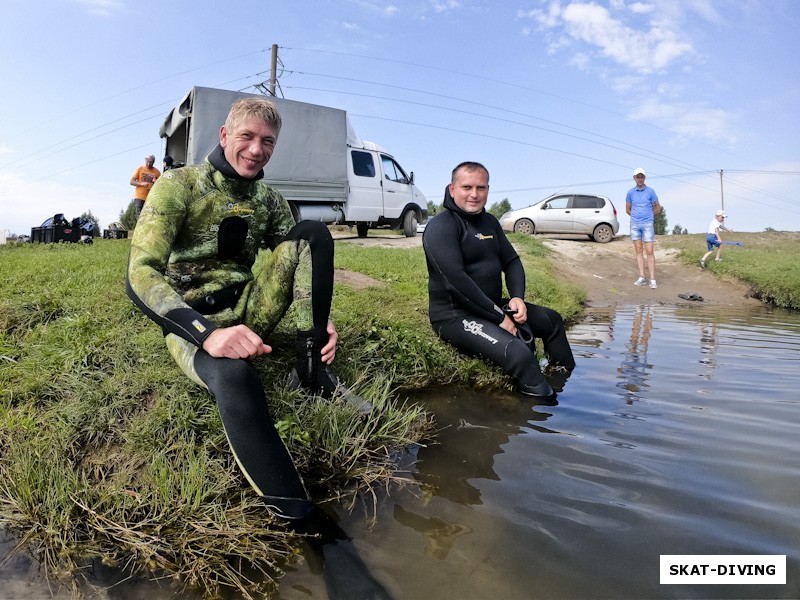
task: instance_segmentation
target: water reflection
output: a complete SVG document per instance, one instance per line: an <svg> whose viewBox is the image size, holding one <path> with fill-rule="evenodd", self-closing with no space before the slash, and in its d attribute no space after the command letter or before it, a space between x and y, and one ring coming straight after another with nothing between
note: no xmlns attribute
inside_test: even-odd
<svg viewBox="0 0 800 600"><path fill-rule="evenodd" d="M719 347L718 330L718 325L714 322L707 322L700 325L700 338L701 358L699 362L706 367L702 373L703 378L709 381L713 379L717 366L717 351Z"/></svg>
<svg viewBox="0 0 800 600"><path fill-rule="evenodd" d="M627 404L641 399L640 392L647 387L648 373L654 366L647 361L647 350L653 324L652 312L650 306L641 306L636 309L632 323L630 339L625 352L620 366L617 370L620 381L615 385L624 391L623 395Z"/></svg>
<svg viewBox="0 0 800 600"><path fill-rule="evenodd" d="M530 397L514 394L490 394L468 390L454 390L450 387L428 391L424 396L425 405L435 416L439 428L435 444L419 449L417 469L413 477L422 484L424 493L443 497L453 502L469 505L482 504L479 481L500 479L494 468L494 456L503 452L502 448L512 436L521 433L525 427L534 427L541 432L550 432L546 427L539 425L553 415L548 409L531 402Z"/></svg>

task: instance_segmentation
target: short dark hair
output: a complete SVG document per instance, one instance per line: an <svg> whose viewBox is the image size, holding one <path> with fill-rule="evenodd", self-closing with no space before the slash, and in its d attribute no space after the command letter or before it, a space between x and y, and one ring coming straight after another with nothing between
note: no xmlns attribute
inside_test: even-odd
<svg viewBox="0 0 800 600"><path fill-rule="evenodd" d="M167 166L171 166L173 163L174 162L172 157L168 155L166 155L163 160L163 163L167 165Z"/></svg>
<svg viewBox="0 0 800 600"><path fill-rule="evenodd" d="M489 177L489 172L487 168L482 164L478 162L470 161L464 161L458 165L454 168L451 174L451 182L455 184L455 180L457 172L462 169L471 172L477 170L483 170L486 174L488 183Z"/></svg>

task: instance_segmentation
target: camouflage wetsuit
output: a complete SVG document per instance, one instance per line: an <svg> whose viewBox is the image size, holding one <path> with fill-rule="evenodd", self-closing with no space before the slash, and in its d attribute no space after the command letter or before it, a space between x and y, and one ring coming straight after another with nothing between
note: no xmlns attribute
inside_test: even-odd
<svg viewBox="0 0 800 600"><path fill-rule="evenodd" d="M200 347L216 328L243 323L264 338L274 329L290 305L294 302L298 330L324 330L329 316L333 285L333 243L327 228L321 223L303 221L295 226L288 204L279 192L259 181L240 177L228 163L219 145L202 165L167 171L152 189L133 236L127 275L127 291L133 302L162 327L170 353L189 378L214 393L233 453L252 487L285 517L301 517L309 507L308 495L268 413L262 383L248 361L212 357ZM256 273L252 267L262 241L273 251Z"/></svg>

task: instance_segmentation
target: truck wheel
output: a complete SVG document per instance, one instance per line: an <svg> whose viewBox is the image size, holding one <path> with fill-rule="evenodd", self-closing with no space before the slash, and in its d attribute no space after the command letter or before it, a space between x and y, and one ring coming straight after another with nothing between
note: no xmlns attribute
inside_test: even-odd
<svg viewBox="0 0 800 600"><path fill-rule="evenodd" d="M532 221L528 219L524 218L517 221L514 225L514 232L523 234L527 234L532 235L535 231L535 227Z"/></svg>
<svg viewBox="0 0 800 600"><path fill-rule="evenodd" d="M356 229L358 236L358 237L362 238L367 237L368 231L369 228L367 223L357 223L356 225Z"/></svg>
<svg viewBox="0 0 800 600"><path fill-rule="evenodd" d="M613 238L613 229L609 225L605 224L600 224L595 228L592 236L595 241L601 243L605 243L610 242Z"/></svg>
<svg viewBox="0 0 800 600"><path fill-rule="evenodd" d="M411 210L404 215L403 220L403 232L406 237L414 237L417 235L417 231L418 223L415 211Z"/></svg>

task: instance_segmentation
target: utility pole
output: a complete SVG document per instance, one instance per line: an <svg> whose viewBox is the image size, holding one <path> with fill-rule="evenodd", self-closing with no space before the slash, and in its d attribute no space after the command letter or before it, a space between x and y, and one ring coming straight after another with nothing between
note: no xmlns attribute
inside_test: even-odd
<svg viewBox="0 0 800 600"><path fill-rule="evenodd" d="M724 203L723 182L723 171L721 168L719 171L720 178L720 182L721 204L721 208L724 212Z"/></svg>
<svg viewBox="0 0 800 600"><path fill-rule="evenodd" d="M277 44L273 44L271 48L272 51L271 56L271 62L270 79L269 90L270 96L275 97L277 76L277 68L278 46Z"/></svg>

